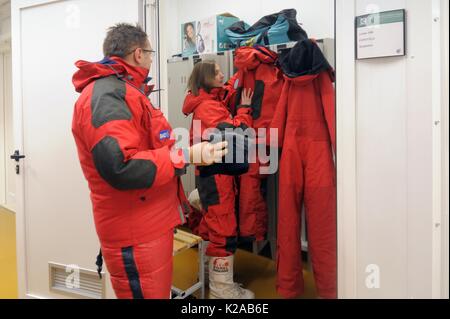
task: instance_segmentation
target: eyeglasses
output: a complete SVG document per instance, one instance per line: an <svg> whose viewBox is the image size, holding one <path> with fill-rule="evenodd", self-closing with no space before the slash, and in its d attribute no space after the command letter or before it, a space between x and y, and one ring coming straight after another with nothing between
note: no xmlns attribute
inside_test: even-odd
<svg viewBox="0 0 450 319"><path fill-rule="evenodd" d="M143 49L142 50L147 53L151 53L153 55L156 51L153 50Z"/></svg>
<svg viewBox="0 0 450 319"><path fill-rule="evenodd" d="M152 55L157 51L146 49L142 49L142 51L146 53L150 53ZM136 48L134 49L125 55L125 56L129 56L128 55L135 52L138 48Z"/></svg>

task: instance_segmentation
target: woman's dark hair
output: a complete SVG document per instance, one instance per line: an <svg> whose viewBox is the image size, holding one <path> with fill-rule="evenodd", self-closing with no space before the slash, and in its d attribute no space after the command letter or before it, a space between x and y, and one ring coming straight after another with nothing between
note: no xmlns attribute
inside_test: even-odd
<svg viewBox="0 0 450 319"><path fill-rule="evenodd" d="M199 90L202 89L209 93L213 86L213 82L215 78L216 74L216 62L213 60L204 60L206 61L199 62L195 65L188 82L188 88L192 93L193 95L198 96L199 94Z"/></svg>
<svg viewBox="0 0 450 319"><path fill-rule="evenodd" d="M109 28L105 39L103 45L104 56L106 57L115 56L123 58L128 54L135 48L140 47L145 48L148 40L148 36L141 26L138 25L134 26L130 24L124 23L119 23L114 26Z"/></svg>

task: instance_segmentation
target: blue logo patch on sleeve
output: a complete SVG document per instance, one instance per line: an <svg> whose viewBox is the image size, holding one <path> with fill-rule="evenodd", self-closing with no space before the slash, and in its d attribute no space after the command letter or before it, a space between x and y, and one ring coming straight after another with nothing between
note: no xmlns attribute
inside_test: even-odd
<svg viewBox="0 0 450 319"><path fill-rule="evenodd" d="M160 139L161 140L165 140L170 138L170 131L168 130L164 130L162 131L161 131L159 135Z"/></svg>

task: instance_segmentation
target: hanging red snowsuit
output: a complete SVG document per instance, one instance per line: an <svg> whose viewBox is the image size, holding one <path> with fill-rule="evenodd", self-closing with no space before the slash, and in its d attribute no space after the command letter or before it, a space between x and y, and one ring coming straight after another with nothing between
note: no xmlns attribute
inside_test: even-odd
<svg viewBox="0 0 450 319"><path fill-rule="evenodd" d="M305 40L299 42L290 50L280 54L280 63L285 75L285 82L272 126L279 129L279 142L282 147L280 163L278 219L277 248L277 291L286 298L293 298L303 293L304 287L302 272L301 245L301 214L303 202L306 209L308 248L311 257L318 295L324 298L336 298L336 178L333 151L335 147L335 96L332 82L334 78L333 72L314 40Z"/></svg>
<svg viewBox="0 0 450 319"><path fill-rule="evenodd" d="M236 189L235 181L236 177L227 175L218 174L207 177L199 176L198 168L196 170L197 187L199 192L202 207L205 213L199 227L204 239L210 241L206 253L208 256L219 257L225 257L234 254L237 248L237 224L235 211ZM203 136L205 130L213 128L223 129L240 127L244 129L252 125L251 111L250 106L238 105L237 110L237 115L233 118L227 106L226 97L229 97L227 90L220 88L214 88L208 93L202 89L198 90L200 95L196 96L189 92L185 100L182 112L186 115L193 113L193 121L201 121L201 128L200 132L194 132L191 127L191 140L200 137L194 137L194 133Z"/></svg>
<svg viewBox="0 0 450 319"><path fill-rule="evenodd" d="M230 81L230 85L236 89L235 98L236 103L240 101L243 88L251 88L254 92L252 103L252 107L253 127L258 134L258 129L266 129L266 135L258 135L257 143L264 147L268 146L269 136L268 132L283 85L284 79L282 72L276 65L278 57L276 53L262 46L256 46L254 47L241 47L236 50L235 55L234 64L238 71ZM262 181L268 176L260 174L260 161L256 157L250 164L249 172L239 177L239 217L240 237L254 239L258 241L264 240L267 232L267 206L261 188Z"/></svg>
<svg viewBox="0 0 450 319"><path fill-rule="evenodd" d="M82 169L90 189L95 225L104 258L111 277L112 285L118 298L169 298L172 278L172 251L174 226L184 223L189 206L184 194L179 177L185 165L182 161L174 163L170 156L174 142L171 136L171 128L160 110L153 107L143 90L148 87L143 84L148 73L146 69L135 67L116 57L112 57L97 63L79 61L75 64L79 69L72 78L77 92L81 93L74 110L72 128Z"/></svg>

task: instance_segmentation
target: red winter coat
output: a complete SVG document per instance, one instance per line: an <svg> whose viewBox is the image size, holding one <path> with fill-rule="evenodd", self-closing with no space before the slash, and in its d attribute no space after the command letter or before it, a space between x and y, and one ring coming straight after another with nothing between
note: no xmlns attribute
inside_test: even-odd
<svg viewBox="0 0 450 319"><path fill-rule="evenodd" d="M90 188L96 230L103 247L128 247L144 243L160 237L179 224L184 222L182 207L188 208L177 172L185 166L181 161L175 165L171 160L170 152L174 142L171 138L171 128L160 110L154 107L144 92L143 86L148 70L129 65L122 59L114 57L97 63L78 61L75 65L80 69L73 75L73 81L76 91L81 93L74 110L72 130L76 143L81 166Z"/></svg>
<svg viewBox="0 0 450 319"><path fill-rule="evenodd" d="M280 95L273 121L270 127L278 129L278 144L280 148L283 144L283 140L292 132L286 132L286 125L287 121L292 120L305 122L325 119L327 126L329 136L334 152L336 148L335 107L335 96L333 83L335 79L334 71L328 63L313 38L299 42L293 49L286 50L280 57L279 63L285 75L285 82ZM318 104L317 115L306 114L304 105L310 105L312 104ZM303 92L313 88L313 94L304 94ZM294 106L290 112L288 109L288 105ZM309 132L306 134L314 134L318 132Z"/></svg>
<svg viewBox="0 0 450 319"><path fill-rule="evenodd" d="M270 127L278 129L278 146L282 147L285 137L291 133L286 131L286 125L287 121L291 120L288 107L289 104L296 105L298 117L297 121L314 121L318 118L324 118L327 124L328 132L328 137L330 138L333 150L336 150L335 108L333 80L334 80L334 74L332 70L328 70L318 74L306 75L296 78L292 78L285 76L285 83L281 93L274 118ZM314 115L314 116L302 114L302 107L306 104L308 105L315 104L320 104L320 113ZM315 87L315 93L307 96L302 95L301 91L293 89L295 87L303 87L308 89Z"/></svg>
<svg viewBox="0 0 450 319"><path fill-rule="evenodd" d="M283 74L277 65L278 55L274 52L262 46L257 46L253 47L241 47L236 50L234 64L238 71L231 80L231 84L236 90L235 96L236 101L240 100L243 88L250 88L254 93L252 101L252 107L253 127L256 131L260 128L269 129L281 92L283 86L284 80Z"/></svg>
<svg viewBox="0 0 450 319"><path fill-rule="evenodd" d="M234 127L240 127L244 128L252 126L252 121L251 110L249 106L237 106L237 115L233 117L230 110L227 105L227 99L229 92L222 88L214 88L208 93L202 89L198 90L200 95L196 96L189 92L186 97L183 107L183 113L186 115L193 113L193 121L198 119L201 123L201 132L193 132L193 128L191 126L191 140L193 137L200 138L206 129L214 128L223 129Z"/></svg>

